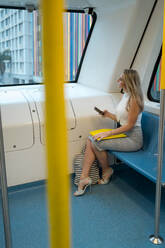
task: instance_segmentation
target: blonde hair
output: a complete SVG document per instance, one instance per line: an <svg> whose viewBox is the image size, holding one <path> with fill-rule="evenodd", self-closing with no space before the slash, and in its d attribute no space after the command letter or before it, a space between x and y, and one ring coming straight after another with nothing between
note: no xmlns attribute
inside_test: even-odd
<svg viewBox="0 0 165 248"><path fill-rule="evenodd" d="M131 98L134 98L136 101L139 107L141 113L143 111L144 107L143 93L142 92L140 79L139 75L137 71L132 69L125 69L123 73L123 80L125 84L125 87L128 93L129 95L130 93L130 97L128 101L126 109L129 110Z"/></svg>

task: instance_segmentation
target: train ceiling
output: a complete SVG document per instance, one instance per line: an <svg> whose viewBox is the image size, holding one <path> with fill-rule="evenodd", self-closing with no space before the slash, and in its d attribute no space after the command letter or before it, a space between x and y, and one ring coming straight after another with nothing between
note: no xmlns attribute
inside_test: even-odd
<svg viewBox="0 0 165 248"><path fill-rule="evenodd" d="M106 9L108 6L111 10L117 8L123 5L137 2L138 0L67 0L65 1L64 2L65 8L70 9L83 9L89 7L93 7L99 9ZM32 5L33 6L36 8L39 6L40 2L40 0L0 0L0 6L20 7L24 7ZM48 2L50 1L48 0L47 0Z"/></svg>
<svg viewBox="0 0 165 248"><path fill-rule="evenodd" d="M0 6L5 7L5 6L14 7L22 7L20 8L24 7L23 8L27 6L34 6L36 9L39 5L38 6L39 1L37 0L0 0Z"/></svg>

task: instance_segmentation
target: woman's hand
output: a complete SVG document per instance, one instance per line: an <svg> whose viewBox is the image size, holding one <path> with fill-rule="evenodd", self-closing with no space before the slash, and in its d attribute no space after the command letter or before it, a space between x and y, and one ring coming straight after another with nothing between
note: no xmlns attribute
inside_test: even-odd
<svg viewBox="0 0 165 248"><path fill-rule="evenodd" d="M101 116L106 117L110 117L110 113L106 110L103 111L104 114Z"/></svg>
<svg viewBox="0 0 165 248"><path fill-rule="evenodd" d="M110 112L106 110L103 111L104 114L101 116L111 118L112 120L117 121L116 115L111 113L112 112Z"/></svg>
<svg viewBox="0 0 165 248"><path fill-rule="evenodd" d="M99 141L106 137L110 136L111 135L112 135L111 131L107 132L104 132L94 135L93 138L95 141Z"/></svg>

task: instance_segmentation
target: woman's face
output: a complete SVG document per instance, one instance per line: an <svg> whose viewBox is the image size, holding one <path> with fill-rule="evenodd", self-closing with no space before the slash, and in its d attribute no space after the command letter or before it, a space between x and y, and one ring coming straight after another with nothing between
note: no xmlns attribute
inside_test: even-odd
<svg viewBox="0 0 165 248"><path fill-rule="evenodd" d="M125 83L123 79L123 75L122 73L117 81L118 85L118 87L121 89L125 89Z"/></svg>

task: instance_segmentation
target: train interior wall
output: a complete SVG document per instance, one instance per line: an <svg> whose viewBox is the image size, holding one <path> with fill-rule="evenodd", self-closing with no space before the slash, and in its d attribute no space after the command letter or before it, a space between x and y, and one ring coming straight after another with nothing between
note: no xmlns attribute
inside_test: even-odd
<svg viewBox="0 0 165 248"><path fill-rule="evenodd" d="M75 155L80 152L85 143L90 130L107 127L114 128L114 122L106 119L102 119L94 110L95 106L104 109L108 109L113 112L121 97L119 90L116 84L116 80L125 68L129 68L140 40L153 6L154 0L148 1L137 0L131 1L127 0L123 1L105 1L103 2L90 0L89 4L94 7L97 15L97 20L85 55L78 82L64 85L65 94L69 155L69 173L73 172L72 165ZM44 119L44 86L41 85L27 86L3 87L0 88L1 109L4 134L6 162L8 185L11 186L46 179L45 152ZM150 102L147 98L147 91L154 65L160 50L162 39L163 1L159 1L157 4L134 62L133 67L138 70L142 81L142 86L145 97L145 109L158 114L159 108L159 104ZM69 1L69 8L78 8L79 1ZM87 7L85 0L81 7Z"/></svg>

